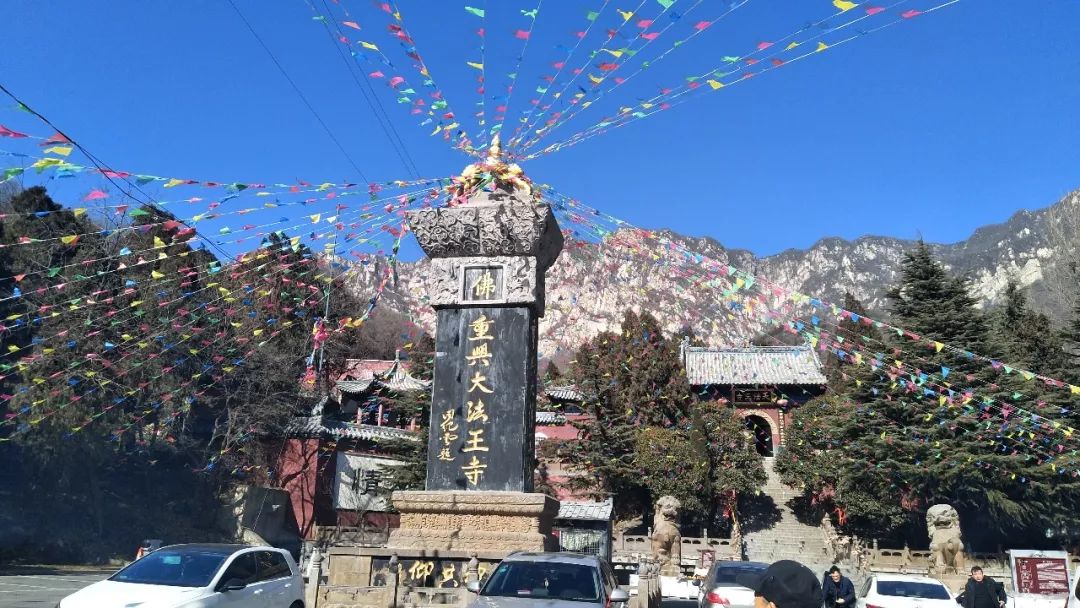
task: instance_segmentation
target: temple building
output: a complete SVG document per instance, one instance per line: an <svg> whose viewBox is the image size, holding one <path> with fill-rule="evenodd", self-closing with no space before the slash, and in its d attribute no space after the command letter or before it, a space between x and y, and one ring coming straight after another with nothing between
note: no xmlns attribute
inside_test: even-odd
<svg viewBox="0 0 1080 608"><path fill-rule="evenodd" d="M684 343L682 349L683 363L690 385L699 399L718 402L733 407L746 422L747 428L755 435L757 451L764 456L773 456L784 443L785 431L794 409L825 391L826 379L821 362L810 346L775 346L715 349L703 347L692 347Z"/></svg>
<svg viewBox="0 0 1080 608"><path fill-rule="evenodd" d="M286 428L278 459L278 485L289 492L295 521L301 537L308 541L314 538L318 527L353 527L383 533L397 525L397 517L386 500L385 475L387 467L401 466L401 462L390 455L386 447L389 443L418 442L421 438L419 426L425 422L416 419L413 414L391 411L382 397L404 398L411 395L424 400L431 382L418 379L409 374L407 362L397 359L391 360L349 360L328 396L321 398L307 415L294 418Z"/></svg>

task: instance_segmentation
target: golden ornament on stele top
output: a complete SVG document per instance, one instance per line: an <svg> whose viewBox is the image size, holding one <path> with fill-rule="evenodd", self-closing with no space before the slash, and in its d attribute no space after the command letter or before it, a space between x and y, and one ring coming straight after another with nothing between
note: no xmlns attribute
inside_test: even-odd
<svg viewBox="0 0 1080 608"><path fill-rule="evenodd" d="M448 188L454 197L464 200L472 193L480 189L489 179L495 188L510 193L514 193L520 191L526 195L532 195L532 183L524 174L520 166L514 163L508 163L505 159L498 134L493 139L485 159L477 163L471 164L465 167L460 176L454 178L454 183Z"/></svg>

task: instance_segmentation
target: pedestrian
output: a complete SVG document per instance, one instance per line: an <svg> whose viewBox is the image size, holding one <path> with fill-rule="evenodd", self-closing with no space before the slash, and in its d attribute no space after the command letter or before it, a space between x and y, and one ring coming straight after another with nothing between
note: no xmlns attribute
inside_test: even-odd
<svg viewBox="0 0 1080 608"><path fill-rule="evenodd" d="M985 575L981 567L975 565L971 570L971 576L967 582L962 596L964 608L1001 608L1005 606L1007 597L1002 584L997 583L994 579Z"/></svg>
<svg viewBox="0 0 1080 608"><path fill-rule="evenodd" d="M823 592L825 608L843 608L855 605L856 599L854 586L850 579L843 576L840 570L837 566L832 566L828 572L828 574L823 582Z"/></svg>
<svg viewBox="0 0 1080 608"><path fill-rule="evenodd" d="M772 564L761 574L744 574L736 577L737 583L753 590L755 595L754 608L821 608L822 598L821 585L815 574L808 568L797 562L789 560L781 560Z"/></svg>

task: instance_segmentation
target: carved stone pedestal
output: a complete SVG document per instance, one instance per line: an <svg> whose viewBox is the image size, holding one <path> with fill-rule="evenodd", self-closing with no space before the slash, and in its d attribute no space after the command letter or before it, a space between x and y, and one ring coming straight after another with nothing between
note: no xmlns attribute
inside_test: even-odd
<svg viewBox="0 0 1080 608"><path fill-rule="evenodd" d="M391 531L387 546L393 549L424 549L428 551L460 551L483 552L542 551L555 549L552 534L552 523L559 510L559 502L545 494L492 491L399 491L393 493L392 502L400 514L400 528Z"/></svg>

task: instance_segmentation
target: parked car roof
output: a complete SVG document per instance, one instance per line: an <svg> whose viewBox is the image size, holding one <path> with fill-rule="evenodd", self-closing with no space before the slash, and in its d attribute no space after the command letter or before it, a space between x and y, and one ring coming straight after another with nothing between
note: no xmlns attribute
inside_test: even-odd
<svg viewBox="0 0 1080 608"><path fill-rule="evenodd" d="M570 563L586 565L594 565L601 560L596 556L577 553L565 552L517 552L506 557L503 561L554 562Z"/></svg>
<svg viewBox="0 0 1080 608"><path fill-rule="evenodd" d="M180 552L203 552L216 553L226 555L245 549L251 549L255 548L264 549L274 549L271 547L261 547L253 545L239 544L215 543L191 543L189 544L178 544L165 546L158 550L166 550Z"/></svg>
<svg viewBox="0 0 1080 608"><path fill-rule="evenodd" d="M761 562L747 561L720 561L715 563L717 568L735 568L739 569L752 568L759 568L766 569L770 564Z"/></svg>
<svg viewBox="0 0 1080 608"><path fill-rule="evenodd" d="M928 576L904 574L877 573L872 576L880 581L916 582L929 583L935 583L945 585L942 581Z"/></svg>

